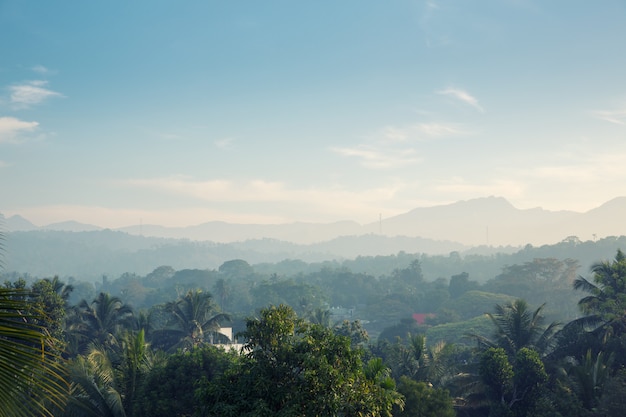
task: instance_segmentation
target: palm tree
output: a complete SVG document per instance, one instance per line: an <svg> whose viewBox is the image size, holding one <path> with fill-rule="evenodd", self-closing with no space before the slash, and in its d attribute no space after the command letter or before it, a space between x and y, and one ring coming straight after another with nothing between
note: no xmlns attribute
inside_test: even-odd
<svg viewBox="0 0 626 417"><path fill-rule="evenodd" d="M383 400L389 403L388 404L389 408L396 406L401 410L404 409L404 397L396 391L396 384L391 375L391 370L386 366L384 364L382 358L372 358L363 366L363 372L367 380L373 383L379 389L381 394L378 400Z"/></svg>
<svg viewBox="0 0 626 417"><path fill-rule="evenodd" d="M553 338L561 323L553 322L544 327L545 318L542 313L545 303L532 312L524 299L518 299L504 305L496 305L494 314L486 314L492 321L495 327L494 338L493 340L477 335L470 335L478 340L479 344L485 348L492 347L502 347L511 358L522 348L527 347L532 348L541 354L547 354L552 346Z"/></svg>
<svg viewBox="0 0 626 417"><path fill-rule="evenodd" d="M313 324L317 324L321 325L326 328L332 328L332 312L327 309L318 308L309 314L309 321Z"/></svg>
<svg viewBox="0 0 626 417"><path fill-rule="evenodd" d="M602 393L602 389L610 374L610 369L613 358L612 354L607 356L602 351L594 355L590 348L584 357L578 362L571 365L567 371L567 373L573 381L576 390L585 408L590 409L596 406Z"/></svg>
<svg viewBox="0 0 626 417"><path fill-rule="evenodd" d="M64 408L68 388L64 380L64 370L59 358L45 351L46 347L56 343L44 328L33 323L44 320L42 312L33 312L27 300L29 294L24 289L0 288L0 417L23 417L35 415L52 416L54 408ZM4 251L3 247L4 235L0 230L0 255Z"/></svg>
<svg viewBox="0 0 626 417"><path fill-rule="evenodd" d="M604 327L605 337L615 333L622 333L626 331L626 255L619 249L613 262L607 261L598 262L592 265L593 283L583 277L578 277L573 284L574 289L588 292L588 296L582 298L578 303L580 308L587 316L581 320L586 324Z"/></svg>
<svg viewBox="0 0 626 417"><path fill-rule="evenodd" d="M446 379L456 371L455 367L450 364L444 364L444 350L446 346L445 342L441 341L436 344L429 347L426 344L426 337L422 334L417 334L413 335L409 333L407 336L407 341L406 345L398 340L397 349L397 356L395 368L396 378L406 376L417 381L426 382L436 386L442 386L446 381Z"/></svg>
<svg viewBox="0 0 626 417"><path fill-rule="evenodd" d="M200 290L190 290L184 296L173 302L165 304L165 311L169 313L169 321L165 328L153 331L153 340L161 339L159 345L169 345L169 349L188 348L206 342L210 332L219 330L221 321L230 320L230 316L222 313L217 313L210 293L205 293Z"/></svg>
<svg viewBox="0 0 626 417"><path fill-rule="evenodd" d="M54 292L56 292L66 303L69 298L71 293L75 288L70 284L66 284L60 280L58 276L54 276L52 279L44 278L43 281L49 282Z"/></svg>
<svg viewBox="0 0 626 417"><path fill-rule="evenodd" d="M135 401L137 392L142 379L152 367L154 357L148 343L146 343L144 330L143 329L136 333L127 332L121 339L121 354L119 368L119 377L124 394L123 402L126 410L130 410Z"/></svg>
<svg viewBox="0 0 626 417"><path fill-rule="evenodd" d="M65 414L69 417L99 416L106 417L126 417L121 391L116 380L114 367L107 352L100 347L92 345L87 355L77 357L71 365L70 370L71 381L70 398Z"/></svg>
<svg viewBox="0 0 626 417"><path fill-rule="evenodd" d="M119 337L119 344L107 349L91 343L89 353L76 357L71 366L71 397L65 414L69 417L91 415L95 416L122 417L132 416L138 389L143 379L152 368L155 356L145 341L144 330L136 332L126 332Z"/></svg>
<svg viewBox="0 0 626 417"><path fill-rule="evenodd" d="M117 337L123 329L130 329L135 327L135 320L133 311L131 307L125 304L117 297L111 296L107 293L101 292L90 304L83 300L77 306L71 323L68 331L78 338L79 344L79 351L83 350L92 342L105 347L111 346L117 343Z"/></svg>
<svg viewBox="0 0 626 417"><path fill-rule="evenodd" d="M43 316L39 316L35 313L24 314L30 307L24 296L25 290L0 288L0 417L19 416L28 416L39 414L52 416L51 408L63 406L67 392L67 387L64 381L64 370L58 357L46 352L46 346L58 344L47 334L46 329L31 323L29 320L44 320Z"/></svg>

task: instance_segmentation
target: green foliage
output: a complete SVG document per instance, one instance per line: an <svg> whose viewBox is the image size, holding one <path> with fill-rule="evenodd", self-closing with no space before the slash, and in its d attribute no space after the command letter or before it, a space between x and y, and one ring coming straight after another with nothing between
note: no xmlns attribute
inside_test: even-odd
<svg viewBox="0 0 626 417"><path fill-rule="evenodd" d="M135 324L134 310L128 305L123 303L119 297L111 296L110 294L101 292L90 304L83 300L75 307L69 325L69 330L73 340L77 343L76 347L72 348L72 352L84 352L88 349L88 345L93 342L101 346L108 347L118 344L117 338L123 330L134 328Z"/></svg>
<svg viewBox="0 0 626 417"><path fill-rule="evenodd" d="M141 385L134 408L136 417L176 417L191 416L201 408L203 404L201 397L197 395L197 391L208 390L211 385L228 370L236 366L241 357L236 352L232 351L227 352L222 349L209 345L202 345L187 351L170 355L165 363L152 369Z"/></svg>
<svg viewBox="0 0 626 417"><path fill-rule="evenodd" d="M524 347L519 349L515 356L515 370L514 383L518 390L523 392L523 398L526 402L533 397L541 386L547 382L548 378L544 365L537 351L530 348Z"/></svg>
<svg viewBox="0 0 626 417"><path fill-rule="evenodd" d="M465 293L472 290L477 290L479 286L478 282L469 280L469 274L465 272L451 276L449 284L449 293L451 298L455 299L459 297Z"/></svg>
<svg viewBox="0 0 626 417"><path fill-rule="evenodd" d="M339 325L335 326L335 334L345 337L349 339L353 348L355 348L364 344L369 340L369 336L367 332L363 327L359 320L351 321L345 320Z"/></svg>
<svg viewBox="0 0 626 417"><path fill-rule="evenodd" d="M619 249L613 262L603 261L594 264L591 269L593 276L593 283L582 277L575 280L573 285L574 289L586 291L590 294L579 301L579 306L582 311L590 316L586 321L591 322L600 322L605 329L605 338L626 332L626 255Z"/></svg>
<svg viewBox="0 0 626 417"><path fill-rule="evenodd" d="M526 299L531 302L540 304L546 301L546 291L552 296L559 296L558 293L568 289L576 276L576 272L579 267L578 261L568 258L564 260L553 258L534 258L533 260L518 264L508 265L502 268L502 272L492 280L485 284L485 289L492 292L502 293ZM541 287L542 291L538 292L536 287ZM551 299L551 303L556 300Z"/></svg>
<svg viewBox="0 0 626 417"><path fill-rule="evenodd" d="M626 410L626 369L621 369L615 376L606 381L604 388L604 392L597 407L599 412L604 416L609 417L620 417L624 415L624 410Z"/></svg>
<svg viewBox="0 0 626 417"><path fill-rule="evenodd" d="M487 316L483 315L465 321L443 324L430 327L426 329L427 340L438 341L443 341L449 344L455 344L470 345L471 339L466 335L470 334L475 335L479 335L485 338L493 332L493 324Z"/></svg>
<svg viewBox="0 0 626 417"><path fill-rule="evenodd" d="M511 364L506 351L502 348L496 348L492 347L483 352L480 360L479 373L488 397L491 401L491 410L490 415L509 415L509 411L514 415L525 416L529 409L533 407L540 395L540 390L547 381L548 377L543 363L537 352L532 349L524 347L517 351Z"/></svg>
<svg viewBox="0 0 626 417"><path fill-rule="evenodd" d="M609 368L613 358L611 355L606 355L603 351L593 355L592 350L588 350L585 356L579 361L571 365L567 371L568 375L571 379L575 390L582 402L583 407L590 409L594 408L598 403L603 393L604 384L608 379L610 375Z"/></svg>
<svg viewBox="0 0 626 417"><path fill-rule="evenodd" d="M513 388L512 381L514 373L513 368L508 359L506 351L501 348L488 348L481 356L479 372L482 381L487 388L488 395L494 403L503 403L507 400L505 396L509 394Z"/></svg>
<svg viewBox="0 0 626 417"><path fill-rule="evenodd" d="M468 320L472 318L486 314L487 307L499 304L503 304L514 300L514 298L508 295L502 294L497 294L476 290L472 290L466 292L456 299L450 300L443 304L443 307L451 310L457 312L462 320Z"/></svg>
<svg viewBox="0 0 626 417"><path fill-rule="evenodd" d="M91 344L88 352L73 359L69 365L71 382L69 403L63 415L69 417L97 416L120 417L133 417L133 407L138 398L138 392L144 378L153 366L154 356L144 338L144 333L141 329L138 333L126 332L117 339L118 344L106 347L98 346Z"/></svg>
<svg viewBox="0 0 626 417"><path fill-rule="evenodd" d="M297 282L292 279L285 279L279 280L276 276L275 279L265 280L260 283L255 287L251 291L255 305L288 305L303 316L317 308L321 308L324 303L325 297L320 289L305 282Z"/></svg>
<svg viewBox="0 0 626 417"><path fill-rule="evenodd" d="M398 386L398 392L404 396L404 410L398 409L394 410L394 417L410 417L414 416L425 417L454 417L456 414L453 407L453 401L446 390L439 388L433 388L424 382L415 381L403 375Z"/></svg>
<svg viewBox="0 0 626 417"><path fill-rule="evenodd" d="M58 343L45 328L35 323L43 323L47 319L44 312L33 307L28 300L30 295L25 289L0 288L0 417L17 417L38 415L51 416L54 408L63 408L67 396L68 388L65 382L65 373L61 359L46 347L58 346Z"/></svg>
<svg viewBox="0 0 626 417"><path fill-rule="evenodd" d="M360 351L351 349L349 338L336 335L330 329L302 321L290 307L282 305L261 310L259 318L248 319L246 331L241 334L248 340L244 349L246 354L241 363L225 374L218 383L208 387L203 392L204 406L203 413L209 416L312 416L333 415L356 416L362 415L377 416L391 416L391 406L399 401L393 381L389 379L384 368L374 372L374 363L369 368L369 374L363 369Z"/></svg>
<svg viewBox="0 0 626 417"><path fill-rule="evenodd" d="M254 273L254 269L245 261L241 259L235 259L224 262L218 269L220 273L225 276L230 278L235 277L243 277L251 275Z"/></svg>
<svg viewBox="0 0 626 417"><path fill-rule="evenodd" d="M157 323L158 327L151 332L151 339L154 346L164 350L173 351L180 348L189 348L207 342L212 333L220 329L220 322L230 320L230 315L218 312L218 308L213 304L212 294L199 290L191 290L175 301L169 303L154 311L161 313L159 317L161 323Z"/></svg>
<svg viewBox="0 0 626 417"><path fill-rule="evenodd" d="M475 336L479 343L488 346L503 348L511 358L522 348L530 347L544 354L548 352L552 347L553 338L560 323L553 322L546 326L543 325L544 319L542 313L543 305L532 312L525 300L519 299L504 305L495 305L495 313L487 315L491 320L495 329L492 341L477 334Z"/></svg>
<svg viewBox="0 0 626 417"><path fill-rule="evenodd" d="M115 370L107 351L94 347L85 355L78 356L70 365L70 375L71 379L70 400L65 411L65 416L72 417L95 416L118 417L126 417L126 412L123 405L121 388L115 376Z"/></svg>

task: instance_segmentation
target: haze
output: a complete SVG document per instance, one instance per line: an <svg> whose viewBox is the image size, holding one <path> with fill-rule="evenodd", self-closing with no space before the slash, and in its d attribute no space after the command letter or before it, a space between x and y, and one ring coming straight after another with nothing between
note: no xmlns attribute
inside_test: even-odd
<svg viewBox="0 0 626 417"><path fill-rule="evenodd" d="M504 197L516 207L584 212L624 194L626 155L626 55L621 53L626 35L626 4L618 0L597 3L582 1L364 1L319 2L249 1L54 2L5 0L0 5L0 210L7 216L19 214L40 225L71 219L105 227L119 227L141 223L182 226L217 220L238 223L328 222L349 219L365 224L421 208L491 195Z"/></svg>

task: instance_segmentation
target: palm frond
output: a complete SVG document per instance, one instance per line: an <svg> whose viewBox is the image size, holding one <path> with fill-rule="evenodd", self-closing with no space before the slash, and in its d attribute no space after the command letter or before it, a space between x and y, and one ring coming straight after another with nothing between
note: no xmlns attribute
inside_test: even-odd
<svg viewBox="0 0 626 417"><path fill-rule="evenodd" d="M65 403L68 387L65 381L61 359L51 354L45 348L54 342L43 327L31 323L43 317L36 313L25 313L30 308L26 299L28 292L18 289L0 288L0 417L9 416L18 417L35 414L51 416L53 407L62 407Z"/></svg>

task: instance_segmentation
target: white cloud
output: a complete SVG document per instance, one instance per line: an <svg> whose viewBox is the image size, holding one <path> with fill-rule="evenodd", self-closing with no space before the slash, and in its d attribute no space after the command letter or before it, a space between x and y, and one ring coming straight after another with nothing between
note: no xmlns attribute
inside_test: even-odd
<svg viewBox="0 0 626 417"><path fill-rule="evenodd" d="M599 119L615 124L624 125L626 124L626 108L625 110L605 111L597 111L593 112L594 116Z"/></svg>
<svg viewBox="0 0 626 417"><path fill-rule="evenodd" d="M461 89L453 88L446 88L448 89L438 91L438 94L448 96L460 101L473 107L479 111L484 113L484 110L475 97L471 95L466 91Z"/></svg>
<svg viewBox="0 0 626 417"><path fill-rule="evenodd" d="M384 186L355 190L336 185L321 187L311 187L291 186L284 182L256 179L237 181L223 179L199 180L184 176L174 176L164 178L130 179L117 184L119 186L151 190L167 194L189 197L209 206L204 208L220 212L220 215L214 215L203 219L222 219L226 221L240 221L247 216L250 222L262 222L269 219L282 222L303 220L316 221L352 219L357 221L371 219L373 222L381 211L384 215L398 214L407 208L390 210L388 206L397 204L393 200L403 188L402 180L389 180ZM185 224L192 224L187 216ZM303 217L294 219L294 213ZM195 203L185 203L186 208Z"/></svg>
<svg viewBox="0 0 626 417"><path fill-rule="evenodd" d="M466 132L460 129L455 125L451 124L433 123L422 123L417 126L418 129L425 134L432 137L449 136L466 134Z"/></svg>
<svg viewBox="0 0 626 417"><path fill-rule="evenodd" d="M23 84L15 85L9 87L10 93L10 103L17 108L26 108L38 104L51 97L63 97L63 95L59 93L46 88L47 81L39 80L34 80Z"/></svg>
<svg viewBox="0 0 626 417"><path fill-rule="evenodd" d="M12 117L0 117L0 143L18 143L23 137L26 134L34 132L40 123L34 121L30 122L25 121Z"/></svg>
<svg viewBox="0 0 626 417"><path fill-rule="evenodd" d="M32 66L31 70L38 73L43 74L49 73L49 69L42 65L37 65L33 67Z"/></svg>
<svg viewBox="0 0 626 417"><path fill-rule="evenodd" d="M410 132L406 128L402 128L389 126L383 129L382 135L384 139L390 142L398 142L405 141L408 139Z"/></svg>
<svg viewBox="0 0 626 417"><path fill-rule="evenodd" d="M414 149L404 149L398 150L382 149L371 146L363 145L357 147L349 148L331 148L331 151L344 156L360 158L362 165L368 168L379 169L384 169L395 168L420 162L422 160L416 156Z"/></svg>
<svg viewBox="0 0 626 417"><path fill-rule="evenodd" d="M524 194L525 188L524 182L510 179L500 179L481 182L477 181L469 181L460 177L454 177L436 184L433 188L436 192L456 196L455 198L459 199L475 198L478 196L487 196L491 195L500 196L507 196L507 198L518 197Z"/></svg>
<svg viewBox="0 0 626 417"><path fill-rule="evenodd" d="M222 138L224 139L219 139L215 141L214 142L215 146L220 149L226 150L234 148L233 147L234 139L232 138Z"/></svg>
<svg viewBox="0 0 626 417"><path fill-rule="evenodd" d="M421 123L414 125L401 127L395 126L388 126L383 129L380 135L382 138L384 143L405 142L410 141L418 141L438 137L455 136L468 134L468 133L455 124L435 123Z"/></svg>

